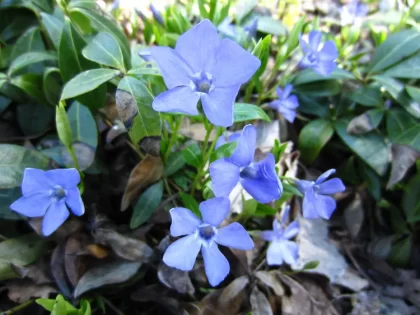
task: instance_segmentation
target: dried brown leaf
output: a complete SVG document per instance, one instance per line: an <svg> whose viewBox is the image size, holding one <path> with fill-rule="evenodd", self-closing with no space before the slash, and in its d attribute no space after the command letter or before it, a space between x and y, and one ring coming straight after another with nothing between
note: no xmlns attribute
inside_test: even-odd
<svg viewBox="0 0 420 315"><path fill-rule="evenodd" d="M188 138L192 139L196 141L204 141L207 132L203 124L199 123L195 124L192 124L188 126L180 128L179 133L184 136ZM209 141L214 141L216 136L216 134L214 130L213 130L210 135Z"/></svg>
<svg viewBox="0 0 420 315"><path fill-rule="evenodd" d="M195 291L194 287L187 271L184 271L174 268L168 266L162 262L158 268L158 277L161 282L168 287L175 290L179 293L193 295Z"/></svg>
<svg viewBox="0 0 420 315"><path fill-rule="evenodd" d="M57 289L53 286L49 284L35 284L33 281L25 279L17 279L13 280L7 281L5 286L8 291L8 296L10 300L16 303L20 304L25 302L33 298L48 298L51 293L57 293Z"/></svg>
<svg viewBox="0 0 420 315"><path fill-rule="evenodd" d="M356 238L360 231L364 221L364 211L362 199L359 193L356 193L353 200L347 207L344 211L344 223L352 238Z"/></svg>
<svg viewBox="0 0 420 315"><path fill-rule="evenodd" d="M67 243L66 241L64 256L65 254L64 262L66 274L68 279L74 288L82 275L86 272L87 268L86 264L84 262L84 257L80 255L85 251L87 245L88 239L87 235L83 234L75 234L68 238Z"/></svg>
<svg viewBox="0 0 420 315"><path fill-rule="evenodd" d="M392 144L391 148L392 154L392 165L391 174L388 182L386 188L390 189L396 184L403 179L406 173L409 169L415 162L416 160L420 158L420 152L416 151L416 150L409 146L397 144Z"/></svg>
<svg viewBox="0 0 420 315"><path fill-rule="evenodd" d="M67 280L65 269L65 244L61 243L54 250L52 255L50 264L51 268L51 272L57 286L62 294L67 297L70 297L72 290Z"/></svg>
<svg viewBox="0 0 420 315"><path fill-rule="evenodd" d="M156 182L162 177L163 173L163 164L161 158L150 155L147 155L132 171L125 189L121 204L121 211L125 211L132 203L136 201L142 190L143 190L152 184Z"/></svg>
<svg viewBox="0 0 420 315"><path fill-rule="evenodd" d="M272 289L277 296L283 296L285 293L285 291L282 284L276 276L274 272L260 271L256 271L255 275L263 284Z"/></svg>
<svg viewBox="0 0 420 315"><path fill-rule="evenodd" d="M273 312L270 304L266 296L255 286L252 291L250 297L250 301L252 309L252 314L255 315L273 315Z"/></svg>
<svg viewBox="0 0 420 315"><path fill-rule="evenodd" d="M98 259L103 259L109 256L109 250L106 248L102 246L95 244L89 244L87 247L87 252L88 250L89 254Z"/></svg>

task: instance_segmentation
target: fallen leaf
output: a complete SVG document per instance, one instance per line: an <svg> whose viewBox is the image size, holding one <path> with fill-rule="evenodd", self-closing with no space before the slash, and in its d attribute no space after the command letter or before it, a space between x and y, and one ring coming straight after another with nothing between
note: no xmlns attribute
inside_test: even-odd
<svg viewBox="0 0 420 315"><path fill-rule="evenodd" d="M125 211L130 205L136 201L142 190L143 190L152 184L156 182L162 177L164 168L162 161L160 157L155 157L151 155L147 155L132 171L125 189L121 204L121 211Z"/></svg>
<svg viewBox="0 0 420 315"><path fill-rule="evenodd" d="M161 137L159 136L151 136L149 137L145 137L140 141L139 146L142 151L153 156L158 157L160 156L160 147Z"/></svg>
<svg viewBox="0 0 420 315"><path fill-rule="evenodd" d="M352 238L355 239L358 235L360 231L364 221L364 209L361 197L359 193L354 194L354 198L344 211L344 223Z"/></svg>
<svg viewBox="0 0 420 315"><path fill-rule="evenodd" d="M273 315L273 312L270 304L267 298L257 287L258 286L254 286L250 296L250 301L252 309L252 314L255 315Z"/></svg>
<svg viewBox="0 0 420 315"><path fill-rule="evenodd" d="M207 132L203 124L199 123L195 124L192 124L185 127L180 128L179 133L180 134L186 137L196 141L200 141L201 142L205 140L205 137ZM210 134L209 141L214 141L216 136L216 133L214 129Z"/></svg>
<svg viewBox="0 0 420 315"><path fill-rule="evenodd" d="M168 266L162 262L158 268L158 277L161 282L168 287L175 290L179 293L192 295L196 292L190 278L188 271L185 271L174 268Z"/></svg>
<svg viewBox="0 0 420 315"><path fill-rule="evenodd" d="M77 298L86 292L106 285L117 284L122 283L127 281L135 275L143 264L140 262L129 262L120 260L96 266L86 272L80 279L74 291L74 298Z"/></svg>
<svg viewBox="0 0 420 315"><path fill-rule="evenodd" d="M60 293L67 297L72 297L72 289L69 284L67 280L65 266L65 243L61 243L54 250L52 255L50 264L51 268L51 272L56 284L59 289Z"/></svg>
<svg viewBox="0 0 420 315"><path fill-rule="evenodd" d="M263 284L272 289L277 296L283 296L285 293L284 287L276 276L274 272L261 271L257 271L255 274L256 278L262 282Z"/></svg>
<svg viewBox="0 0 420 315"><path fill-rule="evenodd" d="M27 279L19 279L7 281L5 286L8 291L8 296L10 300L16 303L20 304L26 302L32 298L48 298L51 293L58 293L57 289L53 285L47 284L36 284L32 281Z"/></svg>
<svg viewBox="0 0 420 315"><path fill-rule="evenodd" d="M89 254L98 259L103 259L109 256L109 250L102 246L95 244L89 244L87 247L87 252L88 250Z"/></svg>
<svg viewBox="0 0 420 315"><path fill-rule="evenodd" d="M402 180L407 172L416 161L416 160L420 158L420 152L416 151L416 150L409 146L397 144L392 144L391 148L392 156L392 163L391 174L388 182L386 188L390 189L396 184Z"/></svg>
<svg viewBox="0 0 420 315"><path fill-rule="evenodd" d="M65 245L64 254L64 266L67 277L72 286L75 287L77 283L80 278L86 271L87 267L84 263L84 258L81 254L86 249L88 240L88 236L84 234L78 233L80 234L75 234L69 237Z"/></svg>
<svg viewBox="0 0 420 315"><path fill-rule="evenodd" d="M274 146L275 140L280 141L280 124L278 120L270 122L259 121L257 128L257 147L261 152L266 153L270 153Z"/></svg>

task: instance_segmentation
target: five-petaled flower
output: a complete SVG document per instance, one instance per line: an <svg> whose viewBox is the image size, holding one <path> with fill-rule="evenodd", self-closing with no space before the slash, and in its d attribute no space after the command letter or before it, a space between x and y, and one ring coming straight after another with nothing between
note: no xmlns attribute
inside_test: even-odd
<svg viewBox="0 0 420 315"><path fill-rule="evenodd" d="M284 90L278 87L276 91L278 96L277 100L273 101L269 104L271 108L275 109L283 115L285 119L291 123L293 123L296 117L296 109L298 108L299 104L298 100L296 96L290 94L293 88L293 87L290 83L284 87Z"/></svg>
<svg viewBox="0 0 420 315"><path fill-rule="evenodd" d="M169 90L158 95L154 100L152 106L156 111L167 112L177 112L192 115L198 115L197 102L201 100L202 108L209 121L215 125L227 127L233 124L233 104L241 85L250 79L260 65L260 60L229 39L220 39L216 29L209 20L204 20L179 37L174 49L167 47L152 47L151 52L160 69L164 80Z"/></svg>
<svg viewBox="0 0 420 315"><path fill-rule="evenodd" d="M361 21L359 20L363 17L366 16L369 10L367 5L363 3L361 3L357 0L351 0L347 5L343 6L340 10L340 17L342 25L356 24Z"/></svg>
<svg viewBox="0 0 420 315"><path fill-rule="evenodd" d="M329 176L335 173L336 169L330 169L319 176L316 181L299 180L295 180L298 189L304 194L303 205L303 216L306 218L314 218L321 217L325 219L329 219L336 207L336 203L335 199L325 195L329 195L344 191L345 187L342 181L338 178L334 178L326 181Z"/></svg>
<svg viewBox="0 0 420 315"><path fill-rule="evenodd" d="M283 188L281 183L276 173L274 156L270 153L264 160L253 163L253 160L256 147L256 128L252 125L246 125L243 130L237 146L231 157L227 158L222 158L213 162L209 168L212 181L212 186L215 196L228 196L233 189L239 182L250 195L259 202L266 203L280 198Z"/></svg>
<svg viewBox="0 0 420 315"><path fill-rule="evenodd" d="M48 236L53 233L56 229L62 225L69 215L68 207L74 215L80 216L84 214L84 205L79 190L77 186L80 181L80 176L78 171L74 168L66 169L60 169L45 171L39 169L29 168L25 168L21 187L23 196L14 202L10 207L14 211L28 217L43 217L42 228L42 234Z"/></svg>
<svg viewBox="0 0 420 315"><path fill-rule="evenodd" d="M338 52L334 42L332 41L326 41L322 47L320 46L322 35L321 31L311 31L308 40L308 44L301 36L299 37L300 45L304 53L304 58L302 59L301 64L303 67L312 68L321 75L328 76L336 67L335 61L338 56Z"/></svg>
<svg viewBox="0 0 420 315"><path fill-rule="evenodd" d="M298 246L296 242L290 241L290 239L294 237L298 234L299 230L299 224L297 221L293 221L289 226L285 227L286 222L288 215L290 207L287 207L282 217L281 224L274 218L273 225L273 230L265 231L261 231L260 236L265 240L271 242L268 248L266 257L268 265L282 265L284 260L289 265L296 263L298 256Z"/></svg>
<svg viewBox="0 0 420 315"><path fill-rule="evenodd" d="M243 226L236 222L230 224L222 228L218 229L217 228L230 212L230 202L228 198L224 197L218 197L203 202L199 205L202 219L197 218L189 209L178 207L170 210L172 221L170 229L170 234L175 237L187 235L171 244L164 253L163 260L166 265L186 271L188 271L192 269L200 249L204 260L205 271L209 281L212 286L217 286L228 275L230 268L229 262L226 258L220 251L217 244L226 246L242 250L250 250L254 247L254 243Z"/></svg>

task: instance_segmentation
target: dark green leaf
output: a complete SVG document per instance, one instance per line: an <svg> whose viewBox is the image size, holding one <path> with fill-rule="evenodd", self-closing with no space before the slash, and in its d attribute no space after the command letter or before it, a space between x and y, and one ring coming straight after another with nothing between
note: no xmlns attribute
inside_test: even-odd
<svg viewBox="0 0 420 315"><path fill-rule="evenodd" d="M394 142L404 131L413 127L418 124L414 118L405 111L398 109L392 109L387 112L386 117L386 126L388 137Z"/></svg>
<svg viewBox="0 0 420 315"><path fill-rule="evenodd" d="M44 93L45 97L49 104L56 106L59 102L62 89L62 81L59 69L57 68L47 68L44 73L43 76L43 83Z"/></svg>
<svg viewBox="0 0 420 315"><path fill-rule="evenodd" d="M304 127L301 131L299 135L299 148L303 161L310 164L316 159L319 153L332 136L334 132L334 130L330 122L322 119L318 119L313 121L312 121Z"/></svg>
<svg viewBox="0 0 420 315"><path fill-rule="evenodd" d="M267 205L258 203L257 207L255 211L254 215L258 217L272 216L276 214L277 210Z"/></svg>
<svg viewBox="0 0 420 315"><path fill-rule="evenodd" d="M26 93L28 97L42 104L46 104L47 102L44 95L43 88L43 79L41 75L29 73L13 77L10 82L13 85L21 89Z"/></svg>
<svg viewBox="0 0 420 315"><path fill-rule="evenodd" d="M287 31L287 28L277 19L275 19L270 16L261 16L259 17L258 18L258 23L257 30L264 33L273 35L278 36L286 35Z"/></svg>
<svg viewBox="0 0 420 315"><path fill-rule="evenodd" d="M271 39L271 35L268 35L263 38L265 39L260 39L252 52L252 54L258 58L261 62L261 64L259 68L252 77L258 79L266 69L270 52L269 47L270 49Z"/></svg>
<svg viewBox="0 0 420 315"><path fill-rule="evenodd" d="M179 192L180 196L183 202L184 207L190 210L199 218L201 218L201 214L199 209L199 205L198 203L192 195L183 192Z"/></svg>
<svg viewBox="0 0 420 315"><path fill-rule="evenodd" d="M418 103L420 103L420 88L412 86L406 85L405 89L411 98Z"/></svg>
<svg viewBox="0 0 420 315"><path fill-rule="evenodd" d="M415 124L417 125L410 127L412 128L406 128L399 136L394 139L394 143L402 144L407 145L420 152L420 124Z"/></svg>
<svg viewBox="0 0 420 315"><path fill-rule="evenodd" d="M12 101L12 100L1 95L0 96L0 114L9 106Z"/></svg>
<svg viewBox="0 0 420 315"><path fill-rule="evenodd" d="M286 56L289 56L290 52L291 52L298 46L299 40L299 35L303 32L303 28L305 24L305 17L301 17L295 24L288 37L287 42L287 49Z"/></svg>
<svg viewBox="0 0 420 315"><path fill-rule="evenodd" d="M130 222L130 228L134 229L147 222L148 219L152 216L156 209L159 205L162 199L163 195L163 181L159 181L148 188L144 191L138 200L134 208L132 216Z"/></svg>
<svg viewBox="0 0 420 315"><path fill-rule="evenodd" d="M47 14L43 12L40 13L42 20L42 21L44 28L47 32L55 48L58 49L60 44L60 40L64 25L64 23L53 15Z"/></svg>
<svg viewBox="0 0 420 315"><path fill-rule="evenodd" d="M339 82L334 80L327 81L320 81L309 83L298 85L294 87L295 92L304 95L314 97L331 96L335 95L339 93L341 88Z"/></svg>
<svg viewBox="0 0 420 315"><path fill-rule="evenodd" d="M266 121L270 121L270 119L266 113L259 107L255 105L243 103L235 103L234 106L234 122L240 122L252 120L256 120L261 119Z"/></svg>
<svg viewBox="0 0 420 315"><path fill-rule="evenodd" d="M183 156L181 152L178 151L171 154L168 159L165 165L164 174L165 177L168 177L172 175L181 169L185 166L185 161Z"/></svg>
<svg viewBox="0 0 420 315"><path fill-rule="evenodd" d="M19 56L15 59L13 61L10 66L8 70L8 76L12 76L20 70L28 66L29 65L34 64L45 61L54 61L58 60L56 55L49 52L27 52L29 53L24 53Z"/></svg>
<svg viewBox="0 0 420 315"><path fill-rule="evenodd" d="M202 162L201 150L200 149L197 144L198 143L193 143L185 148L181 151L184 158L187 163L188 164L198 168L201 166Z"/></svg>
<svg viewBox="0 0 420 315"><path fill-rule="evenodd" d="M384 75L392 77L401 78L406 78L410 79L411 78L416 79L420 78L420 54L418 53L411 57L401 62L390 68L384 72Z"/></svg>
<svg viewBox="0 0 420 315"><path fill-rule="evenodd" d="M10 206L13 202L20 198L22 195L20 187L14 187L16 188L6 189L0 189L0 219L5 220L19 220L22 218L16 212L12 211L11 212Z"/></svg>
<svg viewBox="0 0 420 315"><path fill-rule="evenodd" d="M406 236L405 238L399 239L394 243L393 244L390 256L389 255L388 260L389 262L397 267L401 267L403 268L408 266L410 260L412 245L412 237L410 236Z"/></svg>
<svg viewBox="0 0 420 315"><path fill-rule="evenodd" d="M43 133L48 130L54 117L54 108L41 104L20 104L17 106L18 122L20 127L24 134L28 136L39 135Z"/></svg>
<svg viewBox="0 0 420 315"><path fill-rule="evenodd" d="M319 261L311 261L307 262L303 267L302 270L312 270L317 268L320 263Z"/></svg>
<svg viewBox="0 0 420 315"><path fill-rule="evenodd" d="M382 105L383 105L383 101L382 94L379 88L376 88L371 86L368 86L357 89L350 95L350 99L359 104L366 106L378 107Z"/></svg>
<svg viewBox="0 0 420 315"><path fill-rule="evenodd" d="M95 120L90 110L85 106L76 101L71 105L71 106L67 114L69 120L72 136L73 141L76 141L84 143L88 145L94 149L96 149L98 142L98 132Z"/></svg>
<svg viewBox="0 0 420 315"><path fill-rule="evenodd" d="M307 83L323 81L338 80L354 80L355 78L351 73L345 70L337 68L328 76L324 76L316 72L312 69L307 69L303 71L298 73L292 80L291 83L296 86L298 85L302 85Z"/></svg>
<svg viewBox="0 0 420 315"><path fill-rule="evenodd" d="M371 109L360 115L353 118L349 123L347 127L347 132L350 134L361 134L369 132L376 128L382 120L384 113L384 109Z"/></svg>
<svg viewBox="0 0 420 315"><path fill-rule="evenodd" d="M409 222L418 222L420 219L420 174L416 174L416 175L412 177L405 187L402 200L402 206L405 213Z"/></svg>
<svg viewBox="0 0 420 315"><path fill-rule="evenodd" d="M56 107L56 126L58 135L61 141L64 145L64 146L70 150L72 150L72 133L68 117L66 111L64 107L63 102L60 102L59 106Z"/></svg>
<svg viewBox="0 0 420 315"><path fill-rule="evenodd" d="M34 27L27 30L17 41L14 46L12 54L12 60L23 54L28 52L39 51L44 51L45 47L43 42L39 28ZM38 66L35 70L39 70ZM31 69L35 72L34 68Z"/></svg>

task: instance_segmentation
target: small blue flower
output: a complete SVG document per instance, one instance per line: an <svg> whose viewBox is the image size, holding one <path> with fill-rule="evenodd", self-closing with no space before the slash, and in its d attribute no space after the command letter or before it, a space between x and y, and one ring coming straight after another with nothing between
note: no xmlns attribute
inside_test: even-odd
<svg viewBox="0 0 420 315"><path fill-rule="evenodd" d="M12 210L27 217L44 217L42 225L42 234L48 236L53 233L56 229L62 225L69 215L68 207L74 215L80 216L84 214L84 205L79 190L77 186L80 181L80 176L78 171L74 168L66 169L59 169L47 171L31 168L25 168L21 187L23 196L13 203L10 207Z"/></svg>
<svg viewBox="0 0 420 315"><path fill-rule="evenodd" d="M150 49L146 48L147 49L143 49L138 52L139 57L143 59L144 61L149 62L153 60Z"/></svg>
<svg viewBox="0 0 420 315"><path fill-rule="evenodd" d="M320 175L316 181L298 180L295 181L298 188L304 195L303 204L303 216L306 218L314 218L321 217L325 219L329 219L336 207L336 201L331 197L329 195L345 191L345 187L342 181L338 178L334 178L326 181L328 177L336 172L336 169L331 169Z"/></svg>
<svg viewBox="0 0 420 315"><path fill-rule="evenodd" d="M153 4L151 4L150 2L149 7L152 12L154 18L160 25L164 26L164 24L165 24L162 16L160 12L155 8Z"/></svg>
<svg viewBox="0 0 420 315"><path fill-rule="evenodd" d="M222 228L218 229L217 228L230 212L230 202L228 198L223 197L206 200L199 205L203 220L198 219L189 209L178 207L170 210L172 221L170 229L170 234L174 237L186 235L188 236L181 238L170 245L164 254L163 259L164 263L172 267L186 271L192 270L200 249L204 260L205 271L210 284L215 287L228 275L230 268L229 262L226 258L220 251L217 244L226 246L242 250L250 250L254 247L254 243L243 226L236 222L230 224Z"/></svg>
<svg viewBox="0 0 420 315"><path fill-rule="evenodd" d="M367 5L363 3L361 3L357 0L352 0L346 5L341 8L340 13L340 18L343 25L356 24L362 17L366 16L369 10Z"/></svg>
<svg viewBox="0 0 420 315"><path fill-rule="evenodd" d="M241 132L235 132L230 135L230 137L229 135L227 141L225 135L221 135L217 140L216 142L215 149L216 149L225 144L229 142L233 142L238 140L240 138L241 134Z"/></svg>
<svg viewBox="0 0 420 315"><path fill-rule="evenodd" d="M284 260L289 265L296 263L298 256L298 244L295 242L289 240L294 237L298 234L299 230L299 224L297 221L293 221L290 225L285 228L285 226L290 207L287 207L280 223L275 219L273 222L273 230L265 231L261 231L260 236L265 240L271 242L268 248L266 257L268 265L282 265Z"/></svg>
<svg viewBox="0 0 420 315"><path fill-rule="evenodd" d="M312 68L321 75L328 76L336 67L335 61L338 57L338 52L334 42L332 41L326 41L322 47L320 48L322 33L318 31L310 31L308 43L302 39L302 36L299 37L300 45L304 53L304 57L302 61L301 60L301 65L306 68Z"/></svg>
<svg viewBox="0 0 420 315"><path fill-rule="evenodd" d="M151 52L160 69L164 80L169 90L157 95L152 105L156 111L165 112L176 112L191 115L198 115L197 102L201 100L202 108L209 121L215 125L227 127L233 124L233 104L241 85L250 79L260 65L260 60L231 40L227 39L220 39L214 26L209 20L204 20L179 37L175 49L167 47L152 47Z"/></svg>
<svg viewBox="0 0 420 315"><path fill-rule="evenodd" d="M278 86L277 90L278 100L273 101L268 105L274 109L275 109L284 116L285 119L291 123L293 123L296 117L296 109L300 106L296 95L289 95L294 87L290 84L285 86L283 92Z"/></svg>
<svg viewBox="0 0 420 315"><path fill-rule="evenodd" d="M239 182L248 193L256 200L261 203L266 203L280 198L283 188L281 183L276 173L274 156L270 153L264 160L253 163L253 160L256 147L256 128L252 125L245 126L239 139L237 147L230 158L224 158L214 161L209 168L212 181L212 186L215 196L228 196L235 186Z"/></svg>

